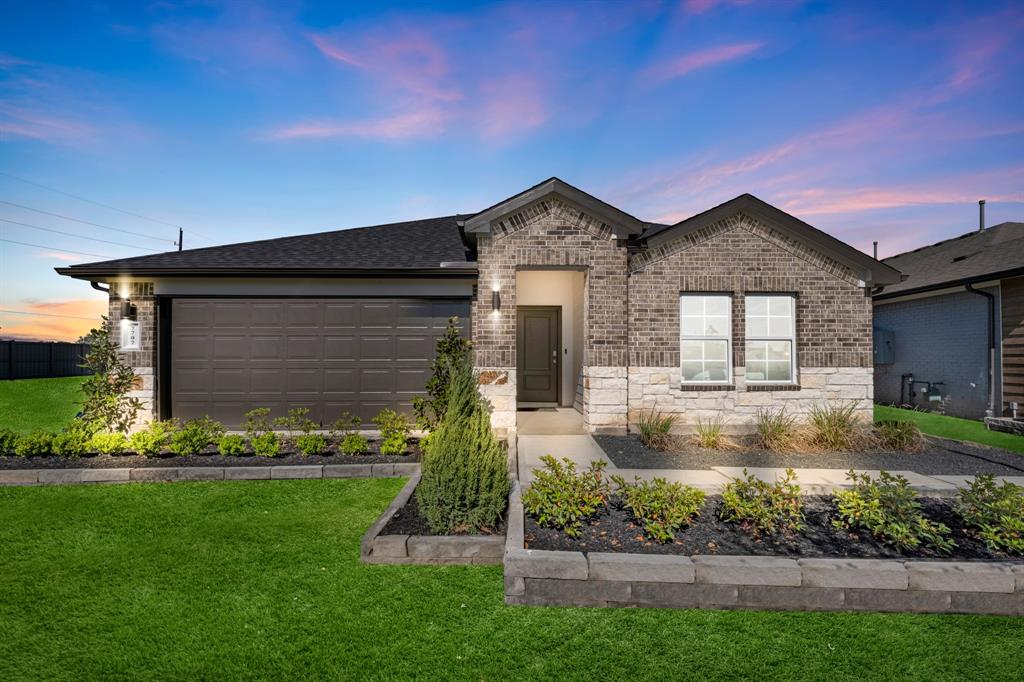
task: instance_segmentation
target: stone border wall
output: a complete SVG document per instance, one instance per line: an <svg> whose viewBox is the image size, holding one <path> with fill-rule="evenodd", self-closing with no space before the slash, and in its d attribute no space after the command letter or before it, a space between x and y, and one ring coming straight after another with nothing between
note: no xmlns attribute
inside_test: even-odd
<svg viewBox="0 0 1024 682"><path fill-rule="evenodd" d="M1024 563L812 558L800 559L754 556L682 556L524 550L524 520L520 489L517 482L510 496L509 521L504 560L505 602L514 605L610 606L828 611L863 611L1024 615Z"/></svg>
<svg viewBox="0 0 1024 682"><path fill-rule="evenodd" d="M46 469L0 470L0 486L147 482L201 481L224 480L279 480L302 479L371 478L418 476L421 466L417 463L369 463L362 464L304 465L202 467L167 467L83 469Z"/></svg>
<svg viewBox="0 0 1024 682"><path fill-rule="evenodd" d="M486 536L478 535L425 536L411 535L380 535L381 532L396 512L408 502L420 480L420 474L416 473L407 483L386 510L364 534L360 544L360 558L363 563L374 564L478 565L492 565L501 564L505 537L497 535Z"/></svg>

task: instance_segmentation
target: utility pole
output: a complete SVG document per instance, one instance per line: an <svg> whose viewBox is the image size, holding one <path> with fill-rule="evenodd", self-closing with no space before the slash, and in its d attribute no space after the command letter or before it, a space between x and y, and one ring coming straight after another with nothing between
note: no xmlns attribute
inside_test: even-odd
<svg viewBox="0 0 1024 682"><path fill-rule="evenodd" d="M178 247L178 251L181 251L182 249L183 233L183 229L179 227L179 234L177 242Z"/></svg>

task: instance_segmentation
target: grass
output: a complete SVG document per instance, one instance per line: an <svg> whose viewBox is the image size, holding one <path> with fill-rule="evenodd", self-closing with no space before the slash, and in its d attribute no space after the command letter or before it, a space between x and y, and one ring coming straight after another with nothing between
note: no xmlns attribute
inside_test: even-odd
<svg viewBox="0 0 1024 682"><path fill-rule="evenodd" d="M923 433L949 439L979 443L1024 454L1024 437L1001 432L987 430L982 422L919 411L876 405L874 409L875 420L899 420L915 422Z"/></svg>
<svg viewBox="0 0 1024 682"><path fill-rule="evenodd" d="M26 433L38 429L57 431L64 427L80 411L82 398L81 386L87 377L80 376L40 379L0 380L0 428L8 428L20 433Z"/></svg>
<svg viewBox="0 0 1024 682"><path fill-rule="evenodd" d="M404 483L394 478L365 480L232 482L0 488L0 679L320 679L645 679L668 678L789 679L1019 679L1019 650L1024 624L1021 619L994 617L510 607L503 605L501 567L364 566L358 562L358 538Z"/></svg>

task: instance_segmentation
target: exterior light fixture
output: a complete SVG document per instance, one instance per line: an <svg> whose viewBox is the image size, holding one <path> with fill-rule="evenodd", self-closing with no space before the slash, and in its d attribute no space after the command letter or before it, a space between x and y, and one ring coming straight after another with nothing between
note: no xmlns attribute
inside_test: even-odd
<svg viewBox="0 0 1024 682"><path fill-rule="evenodd" d="M491 304L492 302L492 312L496 313L500 311L501 306L501 302L500 293L498 290L493 290Z"/></svg>
<svg viewBox="0 0 1024 682"><path fill-rule="evenodd" d="M133 305L129 299L123 299L120 304L120 316L122 320L126 320L137 321L137 308Z"/></svg>

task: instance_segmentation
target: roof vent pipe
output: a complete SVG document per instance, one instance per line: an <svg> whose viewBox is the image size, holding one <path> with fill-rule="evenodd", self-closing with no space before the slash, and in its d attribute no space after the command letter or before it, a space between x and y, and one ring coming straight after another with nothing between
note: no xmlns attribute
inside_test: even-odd
<svg viewBox="0 0 1024 682"><path fill-rule="evenodd" d="M873 241L873 256L876 261L878 258L878 241Z"/></svg>
<svg viewBox="0 0 1024 682"><path fill-rule="evenodd" d="M985 229L985 208L986 200L982 199L983 200L979 200L979 233Z"/></svg>

